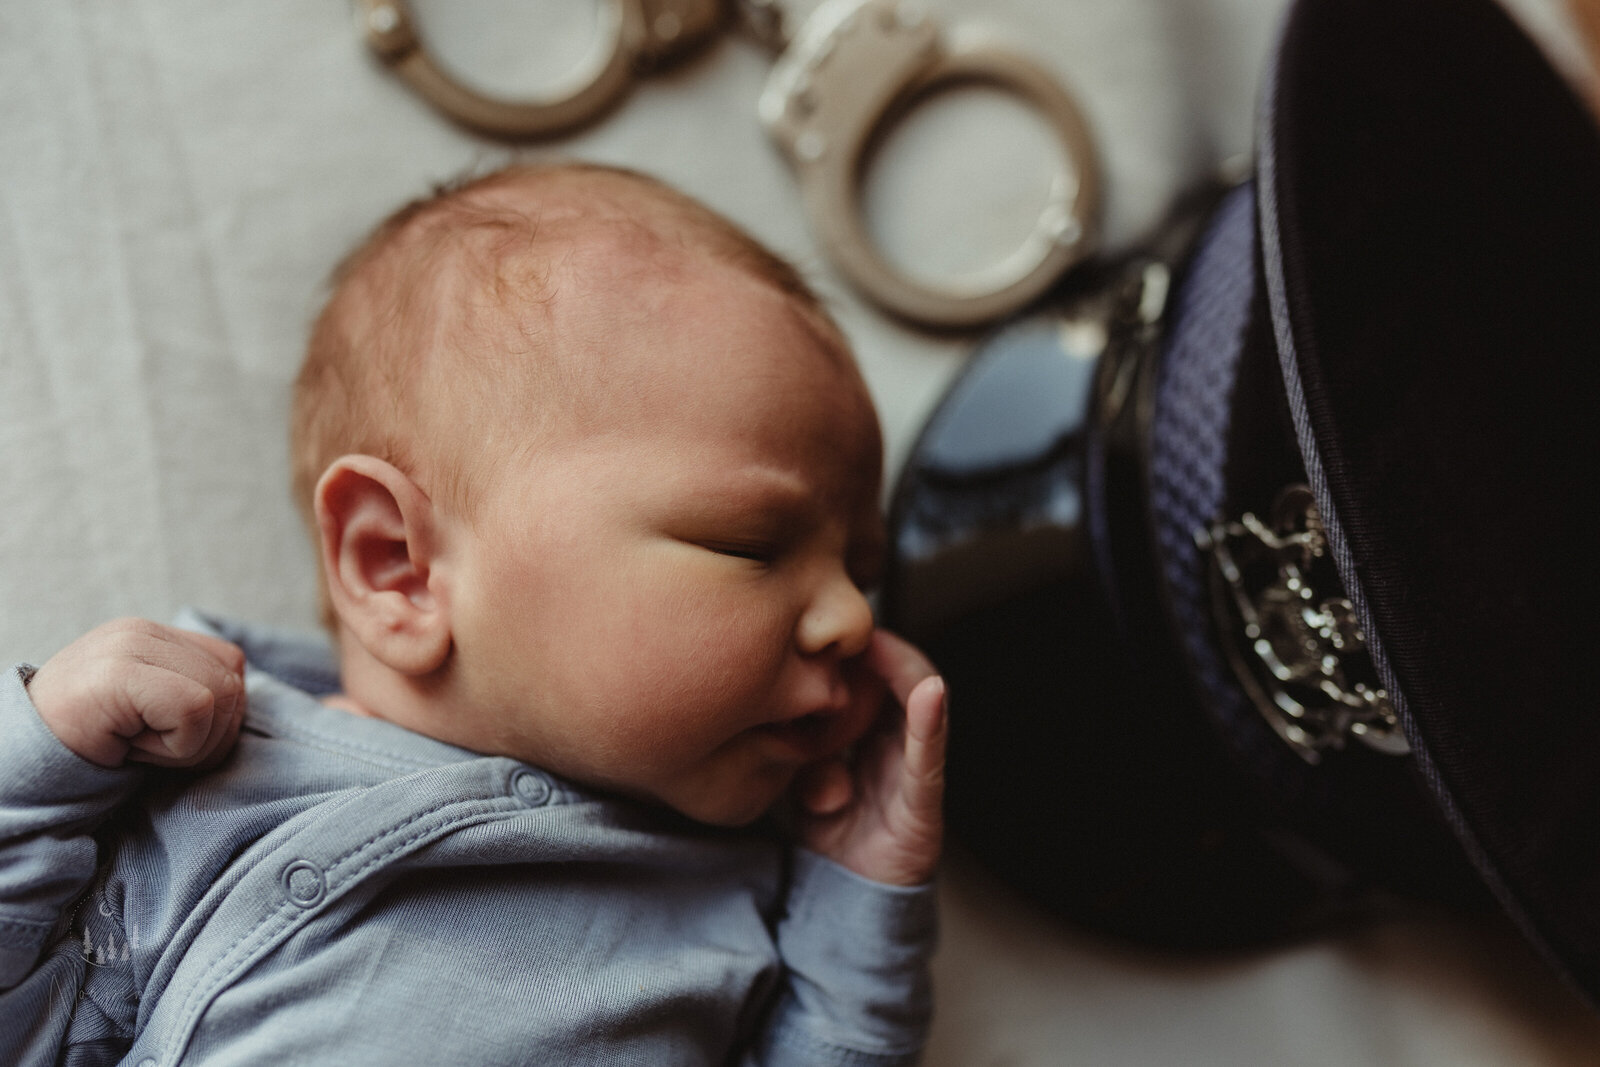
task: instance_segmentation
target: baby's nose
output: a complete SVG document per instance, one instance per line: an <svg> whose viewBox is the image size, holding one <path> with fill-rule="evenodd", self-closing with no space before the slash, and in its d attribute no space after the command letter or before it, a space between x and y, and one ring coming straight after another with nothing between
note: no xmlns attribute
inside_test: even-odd
<svg viewBox="0 0 1600 1067"><path fill-rule="evenodd" d="M813 656L833 648L842 659L858 655L866 650L874 628L872 609L865 596L843 572L830 579L819 589L798 624L797 641L802 652Z"/></svg>

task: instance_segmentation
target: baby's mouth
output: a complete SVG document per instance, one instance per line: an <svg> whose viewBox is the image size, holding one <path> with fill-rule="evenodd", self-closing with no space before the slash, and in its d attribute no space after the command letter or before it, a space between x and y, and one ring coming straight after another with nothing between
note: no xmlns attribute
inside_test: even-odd
<svg viewBox="0 0 1600 1067"><path fill-rule="evenodd" d="M812 712L792 719L766 724L766 728L774 733L799 739L815 738L820 739L829 729L836 716L820 712Z"/></svg>
<svg viewBox="0 0 1600 1067"><path fill-rule="evenodd" d="M838 728L843 716L835 712L812 712L792 718L765 723L754 728L755 732L774 739L784 746L793 750L795 755L809 761L822 757L839 745Z"/></svg>

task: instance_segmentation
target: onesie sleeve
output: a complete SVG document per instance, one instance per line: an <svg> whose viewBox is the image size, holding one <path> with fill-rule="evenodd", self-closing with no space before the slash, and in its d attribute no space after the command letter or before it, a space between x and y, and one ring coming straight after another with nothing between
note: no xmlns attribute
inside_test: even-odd
<svg viewBox="0 0 1600 1067"><path fill-rule="evenodd" d="M141 773L140 767L105 768L82 759L60 742L39 717L24 686L34 669L23 665L0 674L0 1019L11 1020L13 993L37 963L66 911L92 881L97 867L97 846L90 834L98 823L133 792Z"/></svg>
<svg viewBox="0 0 1600 1067"><path fill-rule="evenodd" d="M797 848L786 913L777 926L777 945L785 967L781 992L763 1030L744 1062L746 1066L835 1065L842 1067L887 1067L917 1063L933 1012L929 966L936 939L936 906L933 886L899 887L872 882L814 853Z"/></svg>

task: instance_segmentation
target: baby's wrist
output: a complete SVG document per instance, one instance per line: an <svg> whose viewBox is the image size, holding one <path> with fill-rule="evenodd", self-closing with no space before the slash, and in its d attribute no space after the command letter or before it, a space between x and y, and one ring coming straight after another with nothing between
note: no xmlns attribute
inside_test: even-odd
<svg viewBox="0 0 1600 1067"><path fill-rule="evenodd" d="M938 857L863 857L846 852L839 855L827 850L806 849L860 879L885 887L900 889L911 889L931 885L937 871Z"/></svg>
<svg viewBox="0 0 1600 1067"><path fill-rule="evenodd" d="M16 813L46 809L70 810L83 827L91 825L126 799L145 777L135 765L106 767L84 758L64 744L40 717L23 683L24 671L15 668L9 671L0 670L0 806Z"/></svg>
<svg viewBox="0 0 1600 1067"><path fill-rule="evenodd" d="M98 729L93 721L98 717L85 711L85 702L63 699L51 683L53 679L43 668L24 663L18 669L24 689L39 719L63 746L80 758L101 767L115 769L125 764L127 742L101 723Z"/></svg>

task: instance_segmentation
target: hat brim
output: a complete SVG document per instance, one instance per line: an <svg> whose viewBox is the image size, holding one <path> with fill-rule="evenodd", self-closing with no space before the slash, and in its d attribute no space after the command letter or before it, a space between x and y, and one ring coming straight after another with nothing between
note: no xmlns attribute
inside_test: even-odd
<svg viewBox="0 0 1600 1067"><path fill-rule="evenodd" d="M1484 0L1301 0L1285 25L1261 121L1257 183L1262 266L1276 350L1298 445L1346 591L1365 627L1375 666L1394 700L1423 781L1485 882L1531 939L1593 1000L1600 991L1600 705L1585 667L1597 642L1593 464L1600 455L1600 138L1592 116L1499 7Z"/></svg>

